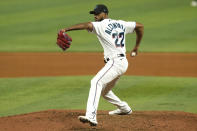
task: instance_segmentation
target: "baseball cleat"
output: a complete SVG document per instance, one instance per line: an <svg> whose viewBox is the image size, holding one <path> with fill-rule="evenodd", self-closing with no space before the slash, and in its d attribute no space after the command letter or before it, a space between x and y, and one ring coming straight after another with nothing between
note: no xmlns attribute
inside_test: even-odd
<svg viewBox="0 0 197 131"><path fill-rule="evenodd" d="M128 115L132 113L132 111L128 104L127 103L123 101L122 104L122 106L115 110L109 112L109 115Z"/></svg>
<svg viewBox="0 0 197 131"><path fill-rule="evenodd" d="M92 126L97 126L98 123L94 120L92 119L87 118L86 116L80 116L77 118L81 121L79 122L85 123L89 123L91 127Z"/></svg>
<svg viewBox="0 0 197 131"><path fill-rule="evenodd" d="M111 112L110 110L109 115L128 115L132 113L132 112L131 108L129 111L125 111L118 109L112 111Z"/></svg>

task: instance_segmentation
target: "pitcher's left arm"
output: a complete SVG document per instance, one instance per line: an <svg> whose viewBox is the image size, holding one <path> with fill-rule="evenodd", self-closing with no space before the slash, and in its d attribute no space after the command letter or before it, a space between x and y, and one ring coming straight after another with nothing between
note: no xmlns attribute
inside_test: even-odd
<svg viewBox="0 0 197 131"><path fill-rule="evenodd" d="M137 56L139 46L141 42L144 32L144 28L143 24L136 22L136 26L134 30L135 30L136 34L136 44L132 51L131 50L131 54L129 55L133 56L132 53L135 53Z"/></svg>

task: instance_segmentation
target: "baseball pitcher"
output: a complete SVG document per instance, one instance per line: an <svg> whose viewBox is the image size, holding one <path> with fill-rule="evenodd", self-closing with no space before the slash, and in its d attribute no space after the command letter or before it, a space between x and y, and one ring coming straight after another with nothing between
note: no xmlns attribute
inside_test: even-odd
<svg viewBox="0 0 197 131"><path fill-rule="evenodd" d="M98 125L96 116L100 97L102 95L107 101L111 103L117 107L117 109L109 112L109 115L127 115L132 113L130 106L125 102L121 100L113 93L111 89L113 88L120 77L122 75L125 73L128 67L128 62L126 56L126 44L125 42L126 34L136 32L136 44L130 54L132 57L137 55L139 46L143 35L144 29L143 25L137 22L131 21L127 22L122 20L118 20L110 19L108 16L109 11L105 5L100 4L95 6L94 10L90 11L89 13L94 15L95 22L90 22L78 24L61 30L60 32L64 34L69 31L76 30L83 30L85 29L90 32L96 34L99 41L104 50L104 57L105 65L96 75L91 81L91 86L89 91L89 95L87 103L86 113L85 116L79 116L78 119L84 123L88 123L92 126ZM65 50L69 46L63 46ZM59 46L62 46L61 41Z"/></svg>

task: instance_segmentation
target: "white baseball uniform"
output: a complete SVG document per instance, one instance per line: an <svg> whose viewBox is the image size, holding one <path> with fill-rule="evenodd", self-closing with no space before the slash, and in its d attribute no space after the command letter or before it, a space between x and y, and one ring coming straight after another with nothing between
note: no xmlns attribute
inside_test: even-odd
<svg viewBox="0 0 197 131"><path fill-rule="evenodd" d="M93 26L93 30L92 33L95 33L102 46L104 50L104 58L107 63L105 65L96 75L91 81L91 86L87 103L86 116L87 117L96 121L96 115L99 102L100 96L101 95L108 101L118 107L122 107L123 103L111 90L112 89L119 78L119 77L125 73L128 67L128 62L126 58L125 38L126 34L131 33L135 30L136 22L128 22L120 20L104 19L104 20L97 22L92 22Z"/></svg>

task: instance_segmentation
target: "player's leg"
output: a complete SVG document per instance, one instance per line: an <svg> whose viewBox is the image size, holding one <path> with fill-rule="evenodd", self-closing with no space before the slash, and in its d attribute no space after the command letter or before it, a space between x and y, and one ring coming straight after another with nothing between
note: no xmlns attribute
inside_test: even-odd
<svg viewBox="0 0 197 131"><path fill-rule="evenodd" d="M126 102L122 101L113 93L111 89L113 88L119 79L121 77L118 77L106 85L106 87L104 87L102 91L102 95L107 101L116 106L117 106L118 109L113 111L110 111L109 113L110 115L117 114L119 115L120 114L124 115L129 114L133 113L132 112L131 108L129 106Z"/></svg>
<svg viewBox="0 0 197 131"><path fill-rule="evenodd" d="M109 61L97 74L91 81L91 86L89 91L88 102L87 100L86 116L85 116L88 120L84 121L86 122L90 122L91 121L93 123L97 123L96 114L97 114L97 110L101 93L103 87L108 83L114 79L118 76L118 74L114 67L114 61ZM81 116L81 119L79 118L83 123L82 118Z"/></svg>
<svg viewBox="0 0 197 131"><path fill-rule="evenodd" d="M92 122L95 126L97 124L96 113L97 115L97 110L101 93L102 89L109 83L125 72L128 66L128 62L127 62L126 58L122 58L120 59L112 60L108 61L108 62L97 74L91 81L91 87L89 93L89 94L86 111L86 116L84 117L83 115L80 120L83 122L88 122L91 124ZM83 117L83 120L82 118Z"/></svg>
<svg viewBox="0 0 197 131"><path fill-rule="evenodd" d="M101 94L103 97L104 98L109 102L114 105L118 106L121 105L122 102L111 90L115 85L116 84L120 77L119 75L117 78L116 78L105 86L106 87L103 87Z"/></svg>
<svg viewBox="0 0 197 131"><path fill-rule="evenodd" d="M118 75L115 69L114 68L114 63L115 65L114 61L109 61L97 74L91 81L91 88L90 88L88 100L87 105L87 110L86 115L91 116L93 117L91 118L95 118L96 116L96 114L101 93L102 90L105 85L117 77Z"/></svg>

